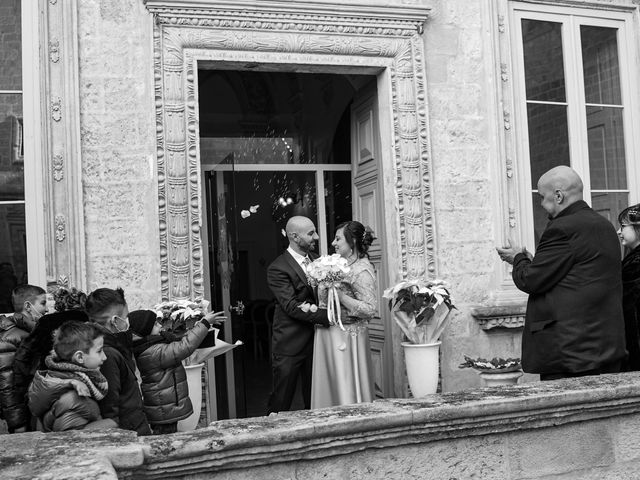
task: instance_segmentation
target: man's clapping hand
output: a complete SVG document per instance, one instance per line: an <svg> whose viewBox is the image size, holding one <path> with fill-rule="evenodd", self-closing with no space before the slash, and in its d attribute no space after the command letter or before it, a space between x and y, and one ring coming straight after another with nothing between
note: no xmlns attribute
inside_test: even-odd
<svg viewBox="0 0 640 480"><path fill-rule="evenodd" d="M496 250L502 260L512 265L513 265L515 256L520 253L523 253L529 260L533 260L533 255L525 248L527 247L513 246L510 240L507 240L507 245L502 247L496 247Z"/></svg>

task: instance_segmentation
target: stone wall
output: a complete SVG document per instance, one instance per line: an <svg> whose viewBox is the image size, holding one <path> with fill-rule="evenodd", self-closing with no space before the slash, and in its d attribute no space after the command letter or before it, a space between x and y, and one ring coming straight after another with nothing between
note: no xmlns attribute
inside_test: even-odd
<svg viewBox="0 0 640 480"><path fill-rule="evenodd" d="M495 20L489 11L488 2L481 0L421 0L432 9L424 34L433 176L431 176L436 228L436 253L438 276L451 282L457 308L443 338L442 355L443 391L454 391L481 383L472 371L456 369L464 353L474 356L520 356L519 331L506 330L488 334L480 328L470 312L471 306L488 304L500 262L493 249L501 236L496 227L498 195L492 161L496 158L495 105L491 104L495 69L489 32ZM147 307L160 299L160 259L153 78L152 18L140 0L79 0L78 16L82 151L87 273L89 289L105 286L125 288L131 308Z"/></svg>
<svg viewBox="0 0 640 480"><path fill-rule="evenodd" d="M78 15L81 136L87 267L87 282L89 289L120 286L125 289L130 308L147 308L160 300L159 229L157 196L155 115L153 77L152 18L141 0L119 0L115 1L79 0Z"/></svg>
<svg viewBox="0 0 640 480"><path fill-rule="evenodd" d="M640 462L640 372L521 385L430 396L414 400L391 399L372 403L274 415L260 418L217 422L206 428L190 433L138 438L131 432L72 432L53 434L32 433L0 436L0 476L6 480L15 478L64 479L104 478L171 479L175 478L208 479L302 478L306 479L347 478L390 479L454 478L459 479L570 479L636 478Z"/></svg>
<svg viewBox="0 0 640 480"><path fill-rule="evenodd" d="M443 391L454 391L482 384L475 372L456 368L463 360L463 354L488 358L521 356L521 329L482 330L471 313L472 307L492 304L492 295L501 266L494 247L502 241L502 232L498 230L501 217L496 162L499 157L498 141L499 115L495 105L496 81L495 47L490 33L498 21L488 2L481 0L426 0L432 11L425 27L425 56L428 90L437 246L438 276L450 282L456 307L442 340L441 369ZM536 378L526 375L520 382Z"/></svg>

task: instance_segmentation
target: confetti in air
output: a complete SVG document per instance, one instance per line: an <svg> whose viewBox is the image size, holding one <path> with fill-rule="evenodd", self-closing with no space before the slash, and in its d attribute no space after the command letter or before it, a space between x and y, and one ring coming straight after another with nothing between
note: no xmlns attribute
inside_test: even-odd
<svg viewBox="0 0 640 480"><path fill-rule="evenodd" d="M260 206L261 205L252 205L254 206L250 206L249 211L253 214L257 213L257 211Z"/></svg>
<svg viewBox="0 0 640 480"><path fill-rule="evenodd" d="M247 210L242 210L241 212L241 216L244 220L252 214Z"/></svg>

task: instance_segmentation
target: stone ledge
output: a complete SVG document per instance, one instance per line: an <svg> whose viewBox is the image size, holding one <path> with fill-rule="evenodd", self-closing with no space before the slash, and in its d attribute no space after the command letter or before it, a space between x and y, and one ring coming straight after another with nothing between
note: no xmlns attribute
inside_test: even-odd
<svg viewBox="0 0 640 480"><path fill-rule="evenodd" d="M522 328L524 324L526 309L526 304L516 304L512 305L488 306L480 306L471 308L471 314L477 321L480 326L483 330L490 330L496 328L507 328L509 329Z"/></svg>
<svg viewBox="0 0 640 480"><path fill-rule="evenodd" d="M130 432L74 432L55 434L21 434L0 436L3 451L0 463L3 478L47 478L71 478L62 473L75 469L101 469L103 478L115 478L108 468L110 462L120 478L174 478L184 476L204 476L233 478L233 471L240 472L252 467L284 468L301 461L334 458L336 462L341 456L403 445L414 445L554 427L640 413L640 372L480 389L430 396L418 399L390 399L363 404L308 411L289 412L260 418L221 421L194 432L152 437L138 438Z"/></svg>

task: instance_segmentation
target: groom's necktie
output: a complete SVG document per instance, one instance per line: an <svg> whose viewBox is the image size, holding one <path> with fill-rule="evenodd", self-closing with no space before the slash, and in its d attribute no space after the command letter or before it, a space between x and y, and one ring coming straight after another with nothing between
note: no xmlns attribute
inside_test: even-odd
<svg viewBox="0 0 640 480"><path fill-rule="evenodd" d="M311 261L308 256L303 259L301 266L302 264L303 269L305 272L306 274L306 270L308 266L311 262Z"/></svg>

